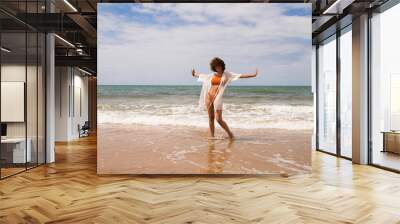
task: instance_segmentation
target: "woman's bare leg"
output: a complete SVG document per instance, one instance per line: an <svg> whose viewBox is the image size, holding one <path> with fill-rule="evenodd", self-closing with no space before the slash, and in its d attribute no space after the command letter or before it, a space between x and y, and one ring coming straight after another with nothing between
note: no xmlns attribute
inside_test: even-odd
<svg viewBox="0 0 400 224"><path fill-rule="evenodd" d="M208 108L209 122L210 136L213 137L214 137L215 129L214 119L215 119L214 111L214 107L212 103Z"/></svg>
<svg viewBox="0 0 400 224"><path fill-rule="evenodd" d="M227 133L232 140L234 137L233 133L230 130L227 124L222 118L222 110L216 110L216 119L219 124Z"/></svg>

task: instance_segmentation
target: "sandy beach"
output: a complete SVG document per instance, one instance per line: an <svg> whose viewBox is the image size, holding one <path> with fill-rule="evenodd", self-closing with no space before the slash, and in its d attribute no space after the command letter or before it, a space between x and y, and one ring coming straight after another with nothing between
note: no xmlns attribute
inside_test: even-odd
<svg viewBox="0 0 400 224"><path fill-rule="evenodd" d="M216 128L216 139L210 139L206 128L183 126L161 125L157 126L138 124L107 124L101 123L98 128L98 174L253 174L290 175L310 172L311 149L311 130L260 129L233 129L235 140L229 140L221 129Z"/></svg>

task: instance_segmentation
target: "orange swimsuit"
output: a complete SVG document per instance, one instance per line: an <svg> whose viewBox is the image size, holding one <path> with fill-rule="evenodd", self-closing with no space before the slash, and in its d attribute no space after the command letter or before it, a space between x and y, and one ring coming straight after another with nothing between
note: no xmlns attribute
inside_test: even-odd
<svg viewBox="0 0 400 224"><path fill-rule="evenodd" d="M211 104L212 104L215 99L215 98L217 95L222 76L213 75L213 77L211 79L211 85L213 86L217 86L219 87L215 89L215 88L210 89L208 93L208 99ZM207 105L207 100L206 103ZM207 107L209 107L208 105Z"/></svg>
<svg viewBox="0 0 400 224"><path fill-rule="evenodd" d="M220 85L221 81L221 76L218 76L214 75L211 80L211 84L214 85Z"/></svg>

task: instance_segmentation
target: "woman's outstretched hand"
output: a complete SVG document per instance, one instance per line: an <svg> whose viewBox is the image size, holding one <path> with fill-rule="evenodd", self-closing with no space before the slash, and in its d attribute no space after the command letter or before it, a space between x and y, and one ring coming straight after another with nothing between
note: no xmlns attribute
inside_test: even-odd
<svg viewBox="0 0 400 224"><path fill-rule="evenodd" d="M255 71L254 76L255 78L258 74L258 68L256 68L256 73Z"/></svg>
<svg viewBox="0 0 400 224"><path fill-rule="evenodd" d="M196 73L195 69L192 69L192 76L194 77L198 77Z"/></svg>

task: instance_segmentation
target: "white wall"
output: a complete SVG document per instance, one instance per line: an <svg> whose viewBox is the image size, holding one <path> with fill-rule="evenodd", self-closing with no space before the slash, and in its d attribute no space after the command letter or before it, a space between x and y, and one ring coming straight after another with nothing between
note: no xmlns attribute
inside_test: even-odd
<svg viewBox="0 0 400 224"><path fill-rule="evenodd" d="M22 82L26 85L26 68L25 64L2 64L1 69L1 82ZM24 116L24 121L20 122L4 122L7 126L7 138L25 138L27 125ZM26 146L32 150L27 154L32 156L31 152L36 148L31 149L31 144L27 146L25 141L23 148L26 150ZM2 113L10 108L1 107ZM25 115L25 101L24 105L21 109ZM2 95L1 99L2 98L7 98L7 96ZM17 160L21 162L26 160L25 159ZM32 160L28 158L29 163ZM2 92L4 94L3 89ZM31 136L27 136L28 138ZM25 155L25 153L22 154Z"/></svg>
<svg viewBox="0 0 400 224"><path fill-rule="evenodd" d="M26 69L25 64L21 65L15 64L11 64L7 65L2 65L1 68L1 81L16 81L25 82ZM10 137L25 137L25 122L11 122L7 123L7 136ZM4 110L7 108L2 108L0 109Z"/></svg>
<svg viewBox="0 0 400 224"><path fill-rule="evenodd" d="M84 74L77 69L72 67L56 67L55 98L55 141L67 141L79 138L78 125L83 125L88 119L88 77L84 76Z"/></svg>
<svg viewBox="0 0 400 224"><path fill-rule="evenodd" d="M6 64L1 66L1 82L22 82L26 83L26 71L28 79L27 96L27 104L28 136L29 138L29 131L32 126L32 130L35 130L35 137L36 135L36 123L37 119L36 108L37 107L36 78L30 76L36 76L36 66L29 66L25 67L25 64L21 65L17 64ZM8 136L13 137L25 137L25 122L7 122L8 126L7 128ZM6 110L6 108L2 108L2 110Z"/></svg>
<svg viewBox="0 0 400 224"><path fill-rule="evenodd" d="M69 112L69 94L68 96L70 81L69 68L65 67L56 67L55 70L55 141L67 141L68 139L69 126L68 122Z"/></svg>
<svg viewBox="0 0 400 224"><path fill-rule="evenodd" d="M72 93L76 95L70 97L75 100L70 104L74 105L71 111L72 111L71 128L72 126L71 135L75 137L79 137L78 126L78 124L82 126L86 120L87 122L88 120L88 78L86 77L81 76L79 72L79 75L74 75L74 83L73 81L74 88L72 89L76 92Z"/></svg>

